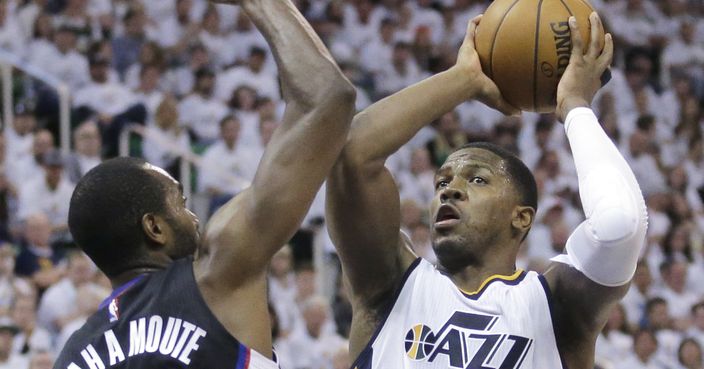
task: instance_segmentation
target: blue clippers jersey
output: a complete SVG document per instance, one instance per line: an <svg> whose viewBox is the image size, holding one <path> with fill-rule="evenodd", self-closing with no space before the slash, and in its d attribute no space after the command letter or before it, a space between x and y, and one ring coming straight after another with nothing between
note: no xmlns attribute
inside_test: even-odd
<svg viewBox="0 0 704 369"><path fill-rule="evenodd" d="M197 286L193 272L192 258L186 258L174 262L165 270L139 276L116 290L87 321L83 327L72 335L57 360L54 369L95 369L118 368L142 369L163 368L192 368L273 369L278 367L275 363L243 345L223 327L207 306Z"/></svg>

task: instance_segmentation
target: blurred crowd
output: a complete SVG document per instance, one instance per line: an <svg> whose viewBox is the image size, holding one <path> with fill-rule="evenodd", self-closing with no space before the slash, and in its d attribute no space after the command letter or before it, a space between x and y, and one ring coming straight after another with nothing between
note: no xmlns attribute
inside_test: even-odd
<svg viewBox="0 0 704 369"><path fill-rule="evenodd" d="M141 156L181 179L184 157L194 168L190 181L203 205L202 219L250 184L263 151L284 112L273 56L262 36L236 7L213 5L204 0L0 0L0 48L67 84L71 93L71 153L65 156L57 149L59 133L59 97L53 88L16 70L13 76L14 120L5 123L0 143L0 369L49 369L62 345L110 292L109 282L75 246L67 229L68 204L76 180L103 160L118 155L121 133L130 128L139 134L128 142L129 155ZM649 213L648 238L629 293L613 310L596 346L597 367L632 369L703 369L704 325L704 146L702 139L704 88L704 0L590 0L617 42L611 81L599 93L593 106L603 126L632 167L645 195ZM450 152L468 142L488 139L518 154L532 170L539 186L540 200L535 223L523 247L518 267L543 272L552 257L562 252L571 231L584 219L578 193L576 174L561 125L552 114L525 113L520 117L506 117L476 102L466 102L429 125L386 162L399 185L402 207L402 227L414 242L417 254L434 262L427 207L433 195L433 173ZM492 2L483 0L294 0L357 89L357 110L452 65L469 21ZM272 261L269 286L276 351L283 369L344 369L352 365L346 347L352 312L334 251L325 230L323 190L295 238Z"/></svg>

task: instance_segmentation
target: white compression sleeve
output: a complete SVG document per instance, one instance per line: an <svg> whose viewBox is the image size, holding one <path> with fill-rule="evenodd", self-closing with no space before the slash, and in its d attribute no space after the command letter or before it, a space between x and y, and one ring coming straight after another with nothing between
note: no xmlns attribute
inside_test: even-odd
<svg viewBox="0 0 704 369"><path fill-rule="evenodd" d="M591 109L585 108L576 108L569 112L565 121L565 129L572 151L578 176L580 195L586 218L570 236L566 245L567 254L558 256L552 260L570 264L596 283L607 286L619 286L628 282L634 274L640 250L644 245L647 226L647 216L645 203L634 174L616 147L603 130Z"/></svg>

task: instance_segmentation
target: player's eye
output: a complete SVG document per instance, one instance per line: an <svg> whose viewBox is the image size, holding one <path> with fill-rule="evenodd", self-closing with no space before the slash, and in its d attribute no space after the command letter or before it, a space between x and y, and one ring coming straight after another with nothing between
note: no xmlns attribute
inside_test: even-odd
<svg viewBox="0 0 704 369"><path fill-rule="evenodd" d="M435 185L435 189L438 190L444 188L448 186L449 182L445 180L438 180Z"/></svg>

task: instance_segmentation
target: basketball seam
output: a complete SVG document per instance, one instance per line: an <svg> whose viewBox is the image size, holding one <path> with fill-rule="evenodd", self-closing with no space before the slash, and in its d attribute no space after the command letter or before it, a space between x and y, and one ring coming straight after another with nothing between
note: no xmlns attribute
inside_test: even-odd
<svg viewBox="0 0 704 369"><path fill-rule="evenodd" d="M565 0L560 0L560 1L563 5L571 17L572 16L574 15L570 8L569 7L564 1Z"/></svg>
<svg viewBox="0 0 704 369"><path fill-rule="evenodd" d="M537 12L536 27L535 33L534 52L533 85L533 109L537 111L537 104L538 72L538 61L540 34L540 19L542 7L543 0L539 0Z"/></svg>
<svg viewBox="0 0 704 369"><path fill-rule="evenodd" d="M515 0L503 15L497 26L493 36L491 48L489 54L489 73L488 77L493 80L493 56L495 45L497 39L498 33L505 19L512 9L517 3L520 0Z"/></svg>
<svg viewBox="0 0 704 369"><path fill-rule="evenodd" d="M594 9L594 8L591 4L590 2L584 0L580 0L581 2L593 11Z"/></svg>

